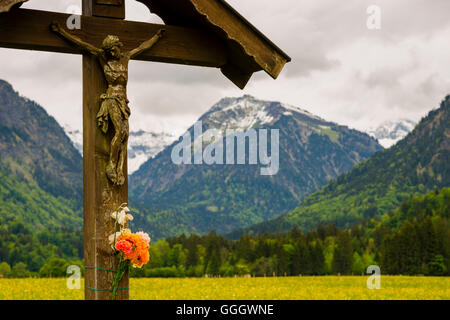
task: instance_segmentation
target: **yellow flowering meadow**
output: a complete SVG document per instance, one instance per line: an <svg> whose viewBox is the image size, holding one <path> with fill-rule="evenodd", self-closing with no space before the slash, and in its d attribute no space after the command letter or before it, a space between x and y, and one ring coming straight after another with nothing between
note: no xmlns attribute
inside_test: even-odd
<svg viewBox="0 0 450 320"><path fill-rule="evenodd" d="M219 299L256 299L269 300L284 299L288 300L321 299L416 299L420 300L437 299L450 300L450 277L423 277L385 276L381 278L381 290L369 290L366 285L367 277L346 277L325 276L321 277L233 278L208 278L159 279L151 278L130 280L130 299L149 300L179 300L186 299L190 300ZM72 299L84 299L84 290L68 290L66 284L66 279L0 279L0 300L11 299L29 300Z"/></svg>

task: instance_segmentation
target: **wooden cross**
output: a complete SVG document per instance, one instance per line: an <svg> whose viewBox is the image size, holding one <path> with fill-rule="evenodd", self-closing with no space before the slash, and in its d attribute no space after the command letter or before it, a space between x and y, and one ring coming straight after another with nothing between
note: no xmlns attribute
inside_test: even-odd
<svg viewBox="0 0 450 320"><path fill-rule="evenodd" d="M164 37L149 50L137 55L134 59L141 60L220 68L223 74L239 87L244 88L253 73L263 69L275 79L290 58L277 47L223 0L138 0L163 19L166 25L125 21L125 7L124 0L82 0L81 29L69 32L85 42L100 46L106 35L115 35L119 37L125 51L133 49L162 29L166 30ZM85 271L85 298L91 300L109 299L111 295L110 289L114 274L110 271L117 267L117 257L113 255L108 239L114 228L110 214L123 203L128 203L127 168L126 159L123 168L125 181L122 185L111 183L107 176L105 169L109 160L110 146L114 133L110 130L105 136L97 124L97 115L101 104L100 97L108 88L104 73L96 57L85 53L79 48L52 33L49 26L55 21L64 26L71 15L67 14L23 9L19 8L20 4L28 0L0 0L0 32L0 47L78 54L83 54L83 163L84 213L84 255L85 265L89 267ZM125 289L117 292L117 299L129 299L129 291ZM128 288L128 274L121 281L119 288Z"/></svg>

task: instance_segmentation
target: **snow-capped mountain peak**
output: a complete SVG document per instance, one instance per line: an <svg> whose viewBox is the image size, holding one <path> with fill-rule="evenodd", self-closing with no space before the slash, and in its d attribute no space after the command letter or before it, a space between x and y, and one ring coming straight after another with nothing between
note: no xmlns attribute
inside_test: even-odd
<svg viewBox="0 0 450 320"><path fill-rule="evenodd" d="M302 114L314 119L318 120L325 121L325 120L313 114L308 111L292 105L281 103L281 107L285 108L286 109L291 111L285 111L285 115L289 115L289 112L292 111Z"/></svg>
<svg viewBox="0 0 450 320"><path fill-rule="evenodd" d="M371 128L366 132L378 140L381 145L387 148L393 145L397 142L402 139L410 132L414 129L417 123L411 120L405 119L399 119L401 120L394 121L392 120L384 122L376 128Z"/></svg>
<svg viewBox="0 0 450 320"><path fill-rule="evenodd" d="M221 100L215 105L200 119L205 123L209 123L208 127L213 127L219 129L232 129L244 131L252 128L256 128L275 123L282 116L292 116L294 113L303 115L315 120L324 121L321 117L316 116L305 110L295 106L278 102L259 100L250 95L243 95L245 96L234 98L225 98Z"/></svg>
<svg viewBox="0 0 450 320"><path fill-rule="evenodd" d="M62 126L66 134L70 139L74 147L78 150L81 155L83 154L83 135L81 131L76 129L73 129L70 125L66 124L62 125Z"/></svg>
<svg viewBox="0 0 450 320"><path fill-rule="evenodd" d="M128 144L128 173L131 174L139 169L140 166L149 159L154 157L166 147L176 140L177 135L165 132L152 132L140 130L136 132L130 132ZM67 125L62 125L67 135L71 140L75 148L82 154L83 152L83 136L81 130L76 130Z"/></svg>
<svg viewBox="0 0 450 320"><path fill-rule="evenodd" d="M177 136L173 134L165 132L150 132L141 130L136 132L130 132L128 144L128 170L129 174L130 174L138 170L141 165L149 159L154 157L166 147L176 140Z"/></svg>
<svg viewBox="0 0 450 320"><path fill-rule="evenodd" d="M204 122L210 122L212 127L222 129L229 129L244 130L270 123L275 119L266 111L267 102L260 101L249 95L238 98L224 98L214 106L200 119Z"/></svg>

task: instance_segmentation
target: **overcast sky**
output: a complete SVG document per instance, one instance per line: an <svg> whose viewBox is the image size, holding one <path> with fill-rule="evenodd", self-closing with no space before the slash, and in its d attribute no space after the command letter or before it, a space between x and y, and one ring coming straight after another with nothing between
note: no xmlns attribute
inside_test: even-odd
<svg viewBox="0 0 450 320"><path fill-rule="evenodd" d="M222 97L250 94L258 98L280 101L301 107L326 119L360 129L377 125L385 121L403 118L417 121L430 110L436 107L450 90L450 18L450 0L229 0L227 1L289 55L293 61L287 65L276 81L263 72L255 74L245 90L238 89L216 69L193 67L134 61L130 63L128 92L132 113L131 130L164 130L181 133ZM23 95L38 102L61 123L80 129L82 125L81 97L81 56L73 55L0 49L0 78L8 81ZM23 7L65 12L71 4L81 6L81 0L31 0ZM158 17L152 14L141 4L133 0L127 0L127 20L162 23ZM373 3L381 8L381 30L368 30L366 23L368 18L367 9Z"/></svg>

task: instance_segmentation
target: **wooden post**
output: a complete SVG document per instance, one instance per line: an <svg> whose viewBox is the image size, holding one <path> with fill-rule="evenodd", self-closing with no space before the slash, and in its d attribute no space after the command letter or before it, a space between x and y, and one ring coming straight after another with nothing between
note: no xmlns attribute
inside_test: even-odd
<svg viewBox="0 0 450 320"><path fill-rule="evenodd" d="M97 58L89 55L83 55L83 163L84 207L84 244L85 274L85 300L107 300L111 298L111 293L112 283L115 273L103 269L117 270L118 258L112 255L113 251L107 238L114 232L114 225L110 214L122 204L128 202L128 180L120 187L111 184L106 176L105 170L109 155L110 144L113 134L113 130L109 130L108 135L104 135L97 125L96 116L100 107L100 95L106 91L107 84ZM83 14L92 16L92 10L95 0L83 0ZM116 300L127 300L130 292L126 289L117 291ZM128 288L128 274L125 274L118 288ZM125 160L124 169L124 176L127 177L127 164Z"/></svg>

